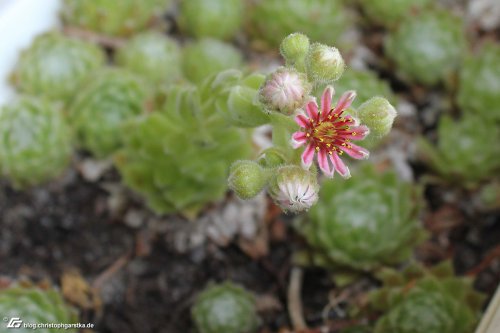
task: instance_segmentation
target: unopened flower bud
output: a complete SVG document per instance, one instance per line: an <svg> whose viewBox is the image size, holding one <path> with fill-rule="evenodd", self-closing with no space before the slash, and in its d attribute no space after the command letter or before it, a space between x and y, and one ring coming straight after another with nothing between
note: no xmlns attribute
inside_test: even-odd
<svg viewBox="0 0 500 333"><path fill-rule="evenodd" d="M307 36L301 33L292 33L283 39L280 46L280 51L282 55L286 60L287 64L292 65L298 64L299 70L303 63L306 55L309 49L310 44Z"/></svg>
<svg viewBox="0 0 500 333"><path fill-rule="evenodd" d="M241 127L256 127L265 124L269 121L269 116L262 109L256 100L257 90L249 87L241 86L234 86L230 91L227 102L228 112L229 110L229 119L233 125Z"/></svg>
<svg viewBox="0 0 500 333"><path fill-rule="evenodd" d="M337 48L318 43L312 44L306 57L306 68L308 76L315 81L324 83L339 80L345 69L345 63L338 49Z"/></svg>
<svg viewBox="0 0 500 333"><path fill-rule="evenodd" d="M263 151L260 156L259 161L258 161L260 165L267 168L271 168L283 165L286 161L287 160L285 154L282 149L276 147L272 147Z"/></svg>
<svg viewBox="0 0 500 333"><path fill-rule="evenodd" d="M376 137L381 137L387 135L391 129L395 118L397 115L395 108L390 104L388 100L382 97L374 97L364 103L357 109L357 114L361 122L370 128L370 132Z"/></svg>
<svg viewBox="0 0 500 333"><path fill-rule="evenodd" d="M269 75L259 91L259 99L260 101L268 112L276 111L286 115L290 115L297 109L301 108L307 100L312 89L312 85L308 81L305 75L291 68L286 68L282 67Z"/></svg>
<svg viewBox="0 0 500 333"><path fill-rule="evenodd" d="M290 165L280 167L276 170L276 174L270 182L269 193L276 204L286 212L298 213L307 210L317 202L319 187L316 176L311 171L305 170L299 166Z"/></svg>
<svg viewBox="0 0 500 333"><path fill-rule="evenodd" d="M230 169L230 174L228 180L229 188L235 192L241 199L249 199L254 197L262 191L267 182L266 172L257 162L246 160L241 160L233 163Z"/></svg>

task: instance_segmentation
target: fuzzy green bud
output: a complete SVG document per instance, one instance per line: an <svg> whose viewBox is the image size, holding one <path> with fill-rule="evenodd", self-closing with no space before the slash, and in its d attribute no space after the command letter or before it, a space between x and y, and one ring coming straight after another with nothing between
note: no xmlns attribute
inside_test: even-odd
<svg viewBox="0 0 500 333"><path fill-rule="evenodd" d="M346 66L342 56L337 48L318 43L312 44L306 57L305 63L308 76L314 81L324 83L338 80L344 72Z"/></svg>
<svg viewBox="0 0 500 333"><path fill-rule="evenodd" d="M235 86L230 91L227 102L228 112L229 110L229 119L233 125L241 127L256 127L265 124L269 122L269 116L265 113L257 102L256 103L257 90L246 86Z"/></svg>
<svg viewBox="0 0 500 333"><path fill-rule="evenodd" d="M397 115L395 108L390 103L388 100L382 97L374 97L361 105L357 111L357 115L361 122L368 126L371 133L378 137L386 136L392 128L394 120Z"/></svg>
<svg viewBox="0 0 500 333"><path fill-rule="evenodd" d="M241 67L243 60L241 53L233 46L215 39L203 39L185 47L183 53L183 61L182 66L185 76L192 82L197 84L201 82L211 75L222 71L228 69Z"/></svg>
<svg viewBox="0 0 500 333"><path fill-rule="evenodd" d="M254 332L259 322L256 310L255 298L254 295L243 288L230 282L226 282L221 284L210 286L200 293L197 297L192 310L192 317L199 333L245 333Z"/></svg>
<svg viewBox="0 0 500 333"><path fill-rule="evenodd" d="M185 0L181 2L179 18L179 24L182 30L197 38L208 37L212 37L220 39L228 39L234 36L243 24L244 4L244 0Z"/></svg>
<svg viewBox="0 0 500 333"><path fill-rule="evenodd" d="M266 111L270 112L275 111L287 115L293 114L295 110L300 108L306 103L312 89L312 85L308 82L307 78L304 74L297 71L292 68L281 67L267 77L259 92L259 99Z"/></svg>
<svg viewBox="0 0 500 333"><path fill-rule="evenodd" d="M298 70L303 70L304 62L306 56L310 46L309 38L305 35L301 33L292 33L283 39L280 46L280 52L283 57L286 61L287 65L296 66Z"/></svg>
<svg viewBox="0 0 500 333"><path fill-rule="evenodd" d="M235 192L241 199L250 199L254 197L262 191L267 182L267 179L265 171L257 162L246 160L238 161L233 163L230 169L230 175L228 179L229 188Z"/></svg>
<svg viewBox="0 0 500 333"><path fill-rule="evenodd" d="M278 168L275 175L271 180L269 190L269 194L277 205L286 212L298 213L307 210L317 202L318 198L319 185L315 174L298 166L292 165L287 165Z"/></svg>

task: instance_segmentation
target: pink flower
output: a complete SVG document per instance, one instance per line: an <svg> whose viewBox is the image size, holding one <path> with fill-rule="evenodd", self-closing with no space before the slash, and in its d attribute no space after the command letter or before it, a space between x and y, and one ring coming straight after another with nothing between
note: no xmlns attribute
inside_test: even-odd
<svg viewBox="0 0 500 333"><path fill-rule="evenodd" d="M292 143L295 149L305 144L306 146L302 156L303 167L307 169L311 166L315 153L318 154L317 160L320 168L326 176L333 177L335 170L344 178L350 177L349 170L340 157L344 152L353 158L358 159L364 159L369 156L369 152L363 148L351 143L352 140L362 140L368 135L369 131L368 127L359 124L357 120L345 112L350 106L356 95L355 91L348 91L343 94L334 108L330 108L334 91L333 87L328 86L323 93L321 103L321 111L318 111L318 106L316 101L310 101L305 107L306 114L299 114L295 119L301 129L292 135Z"/></svg>

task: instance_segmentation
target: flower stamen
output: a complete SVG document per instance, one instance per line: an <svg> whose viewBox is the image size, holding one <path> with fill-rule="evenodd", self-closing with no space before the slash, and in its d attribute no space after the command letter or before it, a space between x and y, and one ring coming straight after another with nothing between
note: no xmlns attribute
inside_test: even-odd
<svg viewBox="0 0 500 333"><path fill-rule="evenodd" d="M354 158L358 159L367 158L369 153L363 148L353 144L350 144L351 140L362 140L368 135L369 129L363 125L358 125L354 118L346 112L355 97L355 91L349 91L342 95L338 103L335 108L331 108L331 101L333 93L333 88L329 86L325 90L322 97L321 111L318 111L318 104L313 100L304 107L310 121L303 121L308 117L304 115L297 116L296 121L301 127L299 132L294 133L294 137L302 137L301 142L296 142L294 146L306 145L307 147L302 155L303 164L307 169L311 164L315 154L318 153L318 161L320 168L327 176L332 177L335 171L345 178L350 176L349 170L338 156L342 156L344 152Z"/></svg>

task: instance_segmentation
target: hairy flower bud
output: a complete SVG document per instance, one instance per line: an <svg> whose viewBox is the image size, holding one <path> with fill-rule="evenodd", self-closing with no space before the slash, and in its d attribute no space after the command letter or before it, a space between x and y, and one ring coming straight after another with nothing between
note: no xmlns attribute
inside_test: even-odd
<svg viewBox="0 0 500 333"><path fill-rule="evenodd" d="M248 160L240 160L242 161L237 161L231 166L228 181L229 187L242 199L250 199L254 197L262 191L267 182L267 178L264 169L256 162Z"/></svg>
<svg viewBox="0 0 500 333"><path fill-rule="evenodd" d="M313 80L319 82L325 82L323 83L339 80L345 69L345 63L338 49L337 48L318 43L312 44L306 57L306 68L308 76Z"/></svg>
<svg viewBox="0 0 500 333"><path fill-rule="evenodd" d="M315 174L298 166L292 165L288 165L277 168L275 177L270 181L269 193L277 205L285 211L295 213L301 212L307 210L317 202L319 187Z"/></svg>
<svg viewBox="0 0 500 333"><path fill-rule="evenodd" d="M303 69L305 56L306 56L310 46L309 39L307 36L301 33L292 33L283 39L280 46L280 53L285 59L288 65L294 65L297 69L301 70Z"/></svg>
<svg viewBox="0 0 500 333"><path fill-rule="evenodd" d="M371 133L378 137L381 137L387 135L391 129L397 113L395 109L388 100L382 97L374 97L360 105L358 111L358 116L362 123L369 127Z"/></svg>
<svg viewBox="0 0 500 333"><path fill-rule="evenodd" d="M307 100L312 89L312 85L307 80L305 75L290 68L281 67L267 77L259 92L259 99L260 101L268 112L274 111L282 113L286 115L291 115L297 109L301 108Z"/></svg>

